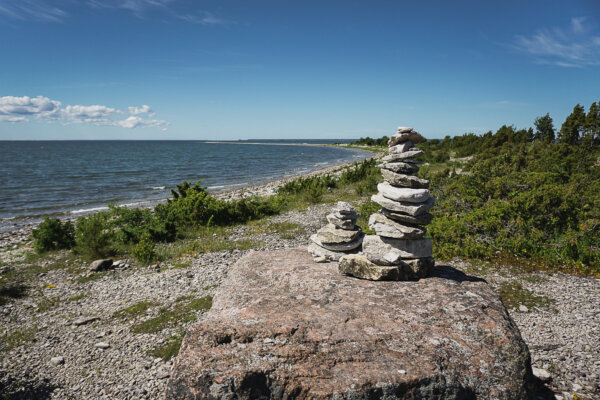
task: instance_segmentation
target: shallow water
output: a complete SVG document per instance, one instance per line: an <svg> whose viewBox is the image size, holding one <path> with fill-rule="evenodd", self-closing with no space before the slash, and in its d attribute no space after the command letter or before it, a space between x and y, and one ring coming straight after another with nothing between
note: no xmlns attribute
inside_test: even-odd
<svg viewBox="0 0 600 400"><path fill-rule="evenodd" d="M255 144L241 142L223 143L192 141L0 141L0 226L14 219L37 218L47 215L69 215L104 209L110 202L123 205L152 203L169 197L171 188L185 180L195 183L199 180L211 190L220 190L261 183L350 161L356 161L369 157L367 152L331 147L290 145L291 141L280 143L265 141ZM311 142L301 140L297 143ZM312 141L322 143L328 141Z"/></svg>

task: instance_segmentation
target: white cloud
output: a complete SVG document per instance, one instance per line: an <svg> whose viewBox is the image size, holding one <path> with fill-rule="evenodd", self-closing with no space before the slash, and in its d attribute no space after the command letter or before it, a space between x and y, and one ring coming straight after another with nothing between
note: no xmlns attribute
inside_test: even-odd
<svg viewBox="0 0 600 400"><path fill-rule="evenodd" d="M0 13L12 18L24 20L30 20L30 19L54 22L59 22L68 16L67 12L57 6L52 5L53 1L31 0L20 0L18 1L14 1L13 4L4 4L4 2L0 3Z"/></svg>
<svg viewBox="0 0 600 400"><path fill-rule="evenodd" d="M215 17L212 13L204 12L199 15L191 14L187 14L177 15L178 18L191 23L205 25L222 25L231 24L231 22Z"/></svg>
<svg viewBox="0 0 600 400"><path fill-rule="evenodd" d="M152 114L152 111L148 105L142 105L142 107L128 107L129 111L129 113L133 115L137 115L141 114L148 113Z"/></svg>
<svg viewBox="0 0 600 400"><path fill-rule="evenodd" d="M102 105L68 105L61 108L61 102L41 96L33 97L24 96L22 97L6 96L0 98L0 121L16 123L21 122L28 122L32 118L48 122L58 122L66 125L77 123L83 123L100 126L114 126L132 129L139 127L159 128L165 130L169 123L163 120L142 118L138 115L144 114L151 117L155 115L148 105L128 107L128 111L123 111ZM129 115L124 119L118 119L122 115Z"/></svg>
<svg viewBox="0 0 600 400"><path fill-rule="evenodd" d="M577 67L600 66L600 36L587 35L590 29L585 23L586 18L571 18L571 25L569 29L563 29L557 28L550 30L538 30L532 37L527 37L519 35L515 37L514 48L535 57L536 62L542 64L548 64L563 67Z"/></svg>

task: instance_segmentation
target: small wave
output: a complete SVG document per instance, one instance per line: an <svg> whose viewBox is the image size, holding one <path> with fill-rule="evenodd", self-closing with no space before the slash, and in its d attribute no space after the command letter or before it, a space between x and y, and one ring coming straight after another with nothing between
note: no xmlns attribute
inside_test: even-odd
<svg viewBox="0 0 600 400"><path fill-rule="evenodd" d="M166 186L154 186L156 187L151 187L152 190L162 190L166 189Z"/></svg>
<svg viewBox="0 0 600 400"><path fill-rule="evenodd" d="M69 211L69 214L75 214L88 213L97 211L108 210L108 207L104 206L102 207L96 207L92 208L75 210Z"/></svg>

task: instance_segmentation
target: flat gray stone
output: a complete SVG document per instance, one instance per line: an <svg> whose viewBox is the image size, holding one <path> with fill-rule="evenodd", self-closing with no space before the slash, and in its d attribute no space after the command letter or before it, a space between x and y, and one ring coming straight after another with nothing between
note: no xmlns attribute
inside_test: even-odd
<svg viewBox="0 0 600 400"><path fill-rule="evenodd" d="M336 218L341 219L355 220L357 219L359 215L357 211L356 213L355 211L350 213L342 214L336 211L335 211L331 214L334 215Z"/></svg>
<svg viewBox="0 0 600 400"><path fill-rule="evenodd" d="M342 219L337 216L334 214L330 214L326 216L327 221L331 224L332 224L341 229L351 230L355 228L355 226L356 218L350 219Z"/></svg>
<svg viewBox="0 0 600 400"><path fill-rule="evenodd" d="M430 257L423 258L411 259L406 259L402 260L399 267L401 276L406 280L411 279L424 278L430 276L433 272L435 264L434 258Z"/></svg>
<svg viewBox="0 0 600 400"><path fill-rule="evenodd" d="M331 244L346 243L354 241L361 233L361 230L358 226L351 230L341 229L332 224L328 224L317 232L317 234L321 243Z"/></svg>
<svg viewBox="0 0 600 400"><path fill-rule="evenodd" d="M428 212L435 205L435 201L431 196L425 203L418 203L402 202L391 200L379 194L371 196L371 200L379 204L384 208L389 210L407 214L415 216Z"/></svg>
<svg viewBox="0 0 600 400"><path fill-rule="evenodd" d="M422 156L424 154L423 150L418 149L414 149L412 150L400 152L390 152L390 154L382 158L383 161L391 161L389 162L400 160L414 158Z"/></svg>
<svg viewBox="0 0 600 400"><path fill-rule="evenodd" d="M111 268L113 264L113 260L111 259L100 259L92 262L88 270L91 272L98 272L107 270Z"/></svg>
<svg viewBox="0 0 600 400"><path fill-rule="evenodd" d="M391 211L387 209L383 208L380 211L380 213L391 219L396 221L419 225L428 225L433 220L433 215L429 213L425 213L414 216L399 212Z"/></svg>
<svg viewBox="0 0 600 400"><path fill-rule="evenodd" d="M408 127L400 126L397 129L397 133L405 133L410 132L414 130L412 127Z"/></svg>
<svg viewBox="0 0 600 400"><path fill-rule="evenodd" d="M350 204L346 202L342 201L338 201L333 209L333 211L343 215L354 214L355 210L353 206Z"/></svg>
<svg viewBox="0 0 600 400"><path fill-rule="evenodd" d="M429 188L429 181L412 175L408 175L396 173L392 171L382 168L381 173L385 181L389 183L390 185L398 187L418 188L422 188L424 189Z"/></svg>
<svg viewBox="0 0 600 400"><path fill-rule="evenodd" d="M425 202L430 198L430 194L428 189L405 188L393 186L386 182L384 182L377 185L377 188L380 194L387 198L391 200L398 201L413 203L421 203Z"/></svg>
<svg viewBox="0 0 600 400"><path fill-rule="evenodd" d="M353 276L357 278L376 281L383 280L389 280L394 281L398 280L399 274L398 267L392 266L380 266L370 262L364 255L344 255L339 261L338 270L340 274Z"/></svg>
<svg viewBox="0 0 600 400"><path fill-rule="evenodd" d="M111 346L108 343L104 342L99 342L94 345L96 348L105 349L109 348Z"/></svg>
<svg viewBox="0 0 600 400"><path fill-rule="evenodd" d="M323 257L329 261L337 261L343 256L347 254L346 252L338 252L329 250L322 247L315 243L310 243L307 249L309 253L315 257Z"/></svg>
<svg viewBox="0 0 600 400"><path fill-rule="evenodd" d="M401 239L418 239L423 237L427 231L426 229L415 225L402 224L392 220L379 213L375 213L370 216L369 221L369 227L380 236Z"/></svg>
<svg viewBox="0 0 600 400"><path fill-rule="evenodd" d="M362 243L364 235L365 234L361 233L354 241L346 243L323 243L320 239L319 234L313 234L310 238L310 240L325 249L337 252L344 252L353 250L359 247Z"/></svg>
<svg viewBox="0 0 600 400"><path fill-rule="evenodd" d="M432 243L430 239L426 238L408 240L383 237L376 235L367 235L364 239L362 245L362 250L369 260L382 265L398 265L402 259L411 259L431 257L432 253Z"/></svg>
<svg viewBox="0 0 600 400"><path fill-rule="evenodd" d="M72 322L73 325L78 326L84 325L95 321L100 319L99 317L95 316L90 316L88 317L80 317L76 319Z"/></svg>
<svg viewBox="0 0 600 400"><path fill-rule="evenodd" d="M395 162L391 163L383 163L381 166L382 169L386 169L398 173L409 174L413 174L419 171L419 167L414 164L401 162Z"/></svg>
<svg viewBox="0 0 600 400"><path fill-rule="evenodd" d="M407 132L397 133L391 136L388 142L388 146L394 146L405 141L409 140L415 144L418 144L424 141L425 139L421 134L416 131L412 130L413 131Z"/></svg>
<svg viewBox="0 0 600 400"><path fill-rule="evenodd" d="M388 151L390 154L395 153L401 153L409 150L413 148L414 148L414 144L412 141L408 140L406 141L390 147L389 146Z"/></svg>

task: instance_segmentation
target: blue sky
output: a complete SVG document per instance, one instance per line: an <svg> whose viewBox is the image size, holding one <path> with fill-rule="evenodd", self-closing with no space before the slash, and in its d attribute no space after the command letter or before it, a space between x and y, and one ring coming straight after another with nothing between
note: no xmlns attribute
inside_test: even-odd
<svg viewBox="0 0 600 400"><path fill-rule="evenodd" d="M587 107L600 99L600 4L595 0L550 1L377 1L331 0L309 1L91 0L0 0L0 139L221 139L274 138L353 138L393 134L398 125L411 125L429 138L495 130L503 124L529 128L536 117L549 112L558 128L577 102Z"/></svg>

